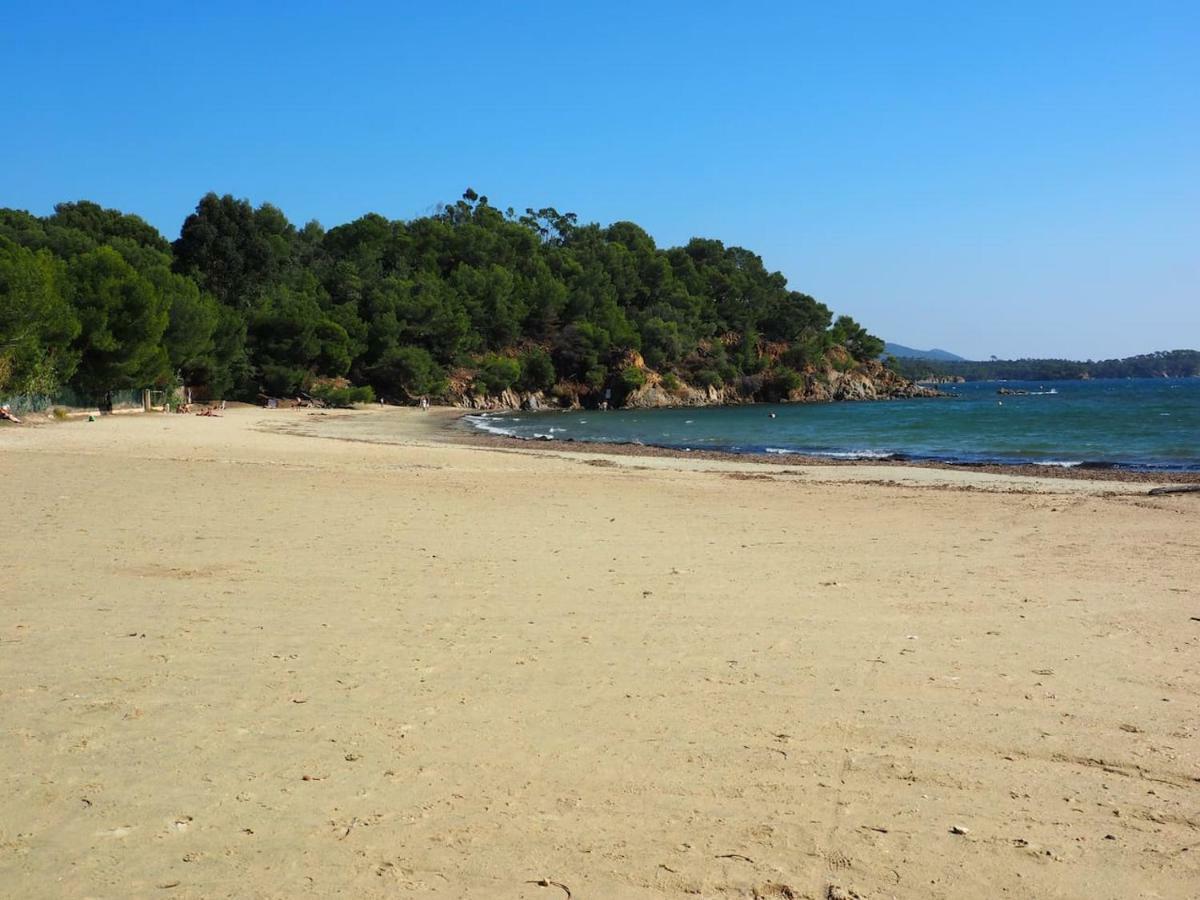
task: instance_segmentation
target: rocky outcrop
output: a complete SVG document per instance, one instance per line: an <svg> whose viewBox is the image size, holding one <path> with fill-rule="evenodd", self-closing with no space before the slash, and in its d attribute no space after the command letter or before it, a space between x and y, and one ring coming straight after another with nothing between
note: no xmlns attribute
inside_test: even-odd
<svg viewBox="0 0 1200 900"><path fill-rule="evenodd" d="M740 393L735 386L707 387L696 387L679 382L677 386L668 387L657 373L648 373L646 384L627 394L620 406L624 408L635 408L639 409L728 405L753 402L753 398Z"/></svg>
<svg viewBox="0 0 1200 900"><path fill-rule="evenodd" d="M876 361L869 361L844 372L832 367L819 372L805 373L805 383L802 388L789 392L787 400L794 402L816 402L855 401L942 396L938 390L905 379Z"/></svg>
<svg viewBox="0 0 1200 900"><path fill-rule="evenodd" d="M563 402L557 397L549 396L544 392L522 392L510 388L497 395L478 394L468 387L457 391L452 388L447 396L452 406L483 411L490 410L527 410L577 408L579 403Z"/></svg>
<svg viewBox="0 0 1200 900"><path fill-rule="evenodd" d="M958 384L965 383L966 379L961 375L933 375L931 374L924 377L916 379L917 384Z"/></svg>
<svg viewBox="0 0 1200 900"><path fill-rule="evenodd" d="M632 389L622 388L618 370L604 387L596 390L578 383L560 382L551 391L523 392L510 389L496 395L477 394L470 379L453 379L448 398L452 405L475 410L512 410L571 409L604 407L640 409L734 405L774 400L802 403L881 400L886 399L943 396L936 389L906 380L876 360L849 365L846 360L839 360L840 365L802 372L802 384L782 394L774 391L770 377L762 375L745 376L728 385L706 386L687 384L673 375L664 375L634 363L644 377L644 383Z"/></svg>

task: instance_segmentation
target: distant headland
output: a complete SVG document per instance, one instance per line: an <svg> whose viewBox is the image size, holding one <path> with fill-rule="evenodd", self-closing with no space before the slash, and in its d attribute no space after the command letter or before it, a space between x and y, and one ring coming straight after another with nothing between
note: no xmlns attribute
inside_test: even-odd
<svg viewBox="0 0 1200 900"><path fill-rule="evenodd" d="M906 378L924 382L999 380L1084 380L1094 378L1179 378L1200 377L1200 351L1182 349L1156 352L1118 359L1080 361L1061 359L1033 359L973 361L961 359L903 358L897 357L890 361L890 366Z"/></svg>
<svg viewBox="0 0 1200 900"><path fill-rule="evenodd" d="M703 237L665 250L635 223L585 224L553 208L499 210L470 188L457 201L411 221L392 221L374 213L328 230L315 221L297 228L278 208L211 193L202 198L172 243L140 217L85 201L59 204L49 217L0 208L0 398L100 397L117 389L187 389L190 397L248 399L305 396L334 404L431 398L477 408L536 403L561 406L679 405L788 399L831 400L931 394L878 362L885 344L853 319L794 289L752 251Z"/></svg>

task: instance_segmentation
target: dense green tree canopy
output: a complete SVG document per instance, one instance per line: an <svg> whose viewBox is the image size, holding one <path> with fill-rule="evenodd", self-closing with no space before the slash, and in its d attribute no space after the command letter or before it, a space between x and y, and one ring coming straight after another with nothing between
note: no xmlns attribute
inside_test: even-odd
<svg viewBox="0 0 1200 900"><path fill-rule="evenodd" d="M627 370L639 352L650 368L698 383L717 384L773 368L785 353L791 370L820 365L830 348L841 343L858 360L874 358L881 343L848 317L833 318L827 306L793 289L749 250L698 237L683 247L660 249L646 230L626 220L603 227L551 208L500 211L473 190L424 218L395 222L373 213L326 231L315 221L297 229L276 207L214 194L203 196L172 245L140 218L85 202L61 204L46 218L0 209L0 286L6 305L0 325L9 370L26 383L36 370L89 391L182 381L235 397L302 390L315 379L348 378L388 398L436 394L458 370L480 390L544 390L563 380L585 389L637 381ZM46 324L38 330L22 324L33 318ZM793 384L795 373L775 382Z"/></svg>
<svg viewBox="0 0 1200 900"><path fill-rule="evenodd" d="M79 367L74 380L84 389L96 393L110 388L149 384L163 381L169 374L169 362L163 338L167 329L169 309L166 299L147 278L139 274L113 247L101 246L77 256L70 264L69 270L75 293L75 306L81 322Z"/></svg>
<svg viewBox="0 0 1200 900"><path fill-rule="evenodd" d="M0 393L47 393L74 374L79 357L71 345L80 330L79 318L64 295L65 272L62 264L47 250L32 251L0 236Z"/></svg>

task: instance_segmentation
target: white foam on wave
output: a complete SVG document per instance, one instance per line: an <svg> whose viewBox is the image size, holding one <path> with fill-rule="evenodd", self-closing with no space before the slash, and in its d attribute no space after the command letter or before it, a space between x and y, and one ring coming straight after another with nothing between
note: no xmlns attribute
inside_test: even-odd
<svg viewBox="0 0 1200 900"><path fill-rule="evenodd" d="M888 459L892 457L893 453L889 451L865 450L854 450L852 451L820 451L814 452L810 455L830 458L851 460Z"/></svg>
<svg viewBox="0 0 1200 900"><path fill-rule="evenodd" d="M469 422L472 426L480 430L493 434L511 437L515 433L513 429L505 428L495 424L493 420L486 416L481 415L477 416L466 416L465 421Z"/></svg>
<svg viewBox="0 0 1200 900"><path fill-rule="evenodd" d="M1082 465L1083 461L1044 460L1033 461L1033 465L1050 467L1069 468L1073 468Z"/></svg>

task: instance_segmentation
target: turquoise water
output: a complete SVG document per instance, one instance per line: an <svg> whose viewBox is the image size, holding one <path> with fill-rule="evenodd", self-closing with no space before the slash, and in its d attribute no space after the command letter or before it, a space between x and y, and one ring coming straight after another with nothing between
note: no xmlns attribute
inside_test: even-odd
<svg viewBox="0 0 1200 900"><path fill-rule="evenodd" d="M477 428L521 438L645 444L680 449L752 453L821 455L843 458L887 458L972 463L1031 464L1147 469L1200 470L1200 378L1024 382L982 382L944 386L949 398L825 404L760 404L736 407L646 410L519 412L468 417ZM997 389L1026 390L1029 395L999 396Z"/></svg>

